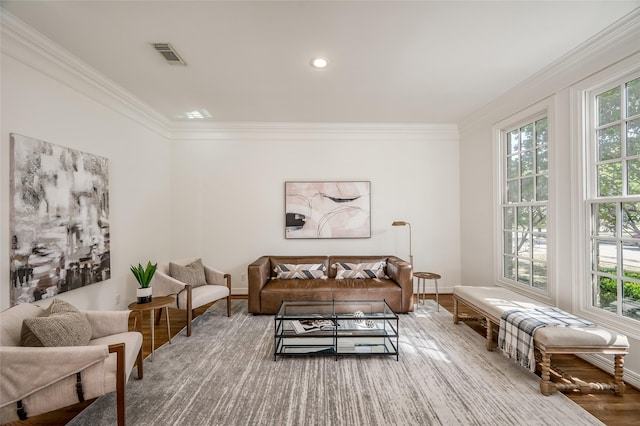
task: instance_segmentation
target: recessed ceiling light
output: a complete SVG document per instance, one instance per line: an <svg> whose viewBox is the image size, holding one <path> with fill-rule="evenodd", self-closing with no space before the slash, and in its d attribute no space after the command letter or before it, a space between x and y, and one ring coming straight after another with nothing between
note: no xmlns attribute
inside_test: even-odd
<svg viewBox="0 0 640 426"><path fill-rule="evenodd" d="M325 68L328 64L328 63L327 59L320 57L312 59L311 64L314 68L316 68L320 69Z"/></svg>
<svg viewBox="0 0 640 426"><path fill-rule="evenodd" d="M200 109L202 110L196 110L184 113L184 118L191 119L197 119L210 118L212 117L210 113L206 110L204 109Z"/></svg>

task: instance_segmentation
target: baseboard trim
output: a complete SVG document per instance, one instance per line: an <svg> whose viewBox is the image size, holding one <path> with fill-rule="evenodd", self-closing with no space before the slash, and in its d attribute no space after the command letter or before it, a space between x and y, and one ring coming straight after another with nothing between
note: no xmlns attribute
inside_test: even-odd
<svg viewBox="0 0 640 426"><path fill-rule="evenodd" d="M234 296L243 296L247 297L248 295L248 287L232 287L231 290L231 295Z"/></svg>
<svg viewBox="0 0 640 426"><path fill-rule="evenodd" d="M239 300L244 299L244 300L248 299L248 295L244 294L231 294L231 299L237 299Z"/></svg>

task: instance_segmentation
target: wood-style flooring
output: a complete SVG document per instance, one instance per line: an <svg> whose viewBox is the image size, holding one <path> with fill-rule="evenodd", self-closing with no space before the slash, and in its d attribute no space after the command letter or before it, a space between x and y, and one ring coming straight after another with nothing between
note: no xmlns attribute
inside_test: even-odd
<svg viewBox="0 0 640 426"><path fill-rule="evenodd" d="M627 385L624 397L615 396L612 392L596 392L589 394L583 394L571 392L565 394L573 401L581 406L608 426L615 426L622 425L627 426L636 425L640 426L640 391ZM608 381L610 375L579 358L571 355L563 356L555 355L553 359L555 364L568 373L585 381ZM11 423L11 425L44 425L51 426L64 425L93 401L88 401L23 421ZM169 309L172 336L176 334L186 326L186 312ZM156 348L169 341L164 316L161 323L155 327L155 344ZM151 352L151 345L149 317L147 312L144 319L143 331L144 339L143 353L146 358ZM439 299L440 305L451 313L453 309L453 297L449 294L440 294ZM468 322L468 325L482 335L486 335L485 329L478 322ZM202 314L210 305L196 309L196 315ZM135 380L135 370L130 380ZM218 303L227 303L223 301Z"/></svg>

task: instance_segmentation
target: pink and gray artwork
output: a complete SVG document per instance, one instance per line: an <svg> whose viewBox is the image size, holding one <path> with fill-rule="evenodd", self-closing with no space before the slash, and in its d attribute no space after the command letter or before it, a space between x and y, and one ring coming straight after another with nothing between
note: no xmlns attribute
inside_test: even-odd
<svg viewBox="0 0 640 426"><path fill-rule="evenodd" d="M57 294L86 286L110 278L109 192L108 159L17 134L11 134L11 186L10 230L11 234L10 259L10 296L12 305L53 297Z"/></svg>
<svg viewBox="0 0 640 426"><path fill-rule="evenodd" d="M287 239L306 238L320 239L327 238L367 238L371 237L370 204L370 181L332 181L330 182L285 182L285 235Z"/></svg>

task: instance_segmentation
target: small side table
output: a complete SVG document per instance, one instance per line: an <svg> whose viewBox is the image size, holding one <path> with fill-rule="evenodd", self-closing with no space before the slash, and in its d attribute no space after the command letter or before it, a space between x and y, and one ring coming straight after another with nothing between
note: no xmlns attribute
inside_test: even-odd
<svg viewBox="0 0 640 426"><path fill-rule="evenodd" d="M436 297L437 309L439 311L438 281L441 277L441 275L435 273L429 272L414 272L413 276L418 279L418 303L423 302L423 299L426 299L426 292L425 288L427 279L432 279L435 283L435 293ZM420 286L422 282L422 293L420 290Z"/></svg>
<svg viewBox="0 0 640 426"><path fill-rule="evenodd" d="M161 296L157 297L153 297L150 303L140 303L134 302L128 305L129 310L140 311L144 316L144 311L150 311L151 335L151 362L153 359L155 342L154 323L155 325L154 316L154 310L164 308L166 314L167 330L169 339L169 343L171 343L170 321L169 320L168 306L174 302L174 298L170 296Z"/></svg>

